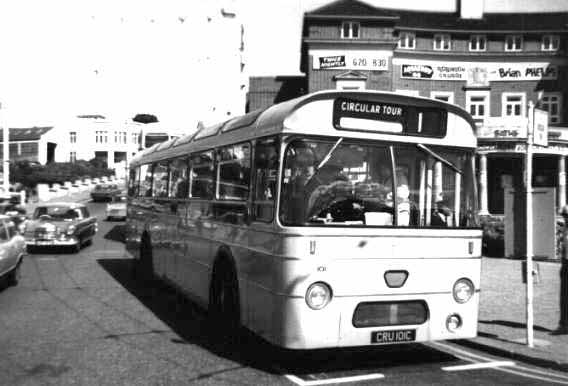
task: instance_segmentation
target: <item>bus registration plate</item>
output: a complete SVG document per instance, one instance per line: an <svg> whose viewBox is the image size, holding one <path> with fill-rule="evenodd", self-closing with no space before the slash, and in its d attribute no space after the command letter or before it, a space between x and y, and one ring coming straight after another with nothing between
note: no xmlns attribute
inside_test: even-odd
<svg viewBox="0 0 568 386"><path fill-rule="evenodd" d="M375 331L371 333L371 344L387 344L405 342L410 342L415 341L416 337L416 330L391 330L387 331Z"/></svg>

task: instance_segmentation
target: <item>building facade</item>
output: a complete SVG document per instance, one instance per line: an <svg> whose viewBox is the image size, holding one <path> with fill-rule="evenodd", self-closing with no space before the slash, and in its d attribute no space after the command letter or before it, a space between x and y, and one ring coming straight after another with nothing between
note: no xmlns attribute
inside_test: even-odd
<svg viewBox="0 0 568 386"><path fill-rule="evenodd" d="M355 0L339 0L304 15L301 69L305 76L305 93L328 89L359 90L380 90L439 99L458 105L470 112L477 123L480 214L502 215L504 211L504 191L508 188L522 189L525 152L529 120L527 116L529 102L548 113L548 146L535 149L533 186L557 188L557 205L566 205L566 161L568 152L568 13L483 13L483 1L460 0L456 12L424 12L377 8ZM251 79L251 93L254 84Z"/></svg>
<svg viewBox="0 0 568 386"><path fill-rule="evenodd" d="M173 127L167 127L159 123L144 124L132 121L117 121L109 120L101 115L81 115L49 127L10 128L9 149L8 159L12 162L23 161L29 161L44 164L54 162L74 162L78 160L90 160L96 158L109 168L114 169L117 176L124 176L130 160L137 152L159 142L163 142L172 138L180 136L187 132ZM3 132L0 130L0 157L3 157Z"/></svg>

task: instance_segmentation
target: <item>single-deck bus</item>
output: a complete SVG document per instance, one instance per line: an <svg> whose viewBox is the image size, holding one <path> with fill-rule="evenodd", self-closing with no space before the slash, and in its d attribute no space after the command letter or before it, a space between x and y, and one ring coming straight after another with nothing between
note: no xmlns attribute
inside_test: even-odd
<svg viewBox="0 0 568 386"><path fill-rule="evenodd" d="M326 91L310 94L204 128L195 133L153 146L137 155L130 164L126 244L133 254L137 273L164 279L206 310L219 336L229 337L243 326L276 346L297 349L375 345L476 337L480 283L481 231L476 221L476 189L474 167L475 125L468 113L456 106L436 100L379 92Z"/></svg>

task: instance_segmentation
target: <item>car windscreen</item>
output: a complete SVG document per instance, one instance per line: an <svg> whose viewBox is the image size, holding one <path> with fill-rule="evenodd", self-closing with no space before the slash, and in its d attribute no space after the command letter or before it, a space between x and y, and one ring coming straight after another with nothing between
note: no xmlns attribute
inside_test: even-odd
<svg viewBox="0 0 568 386"><path fill-rule="evenodd" d="M72 220L77 218L78 214L76 210L66 206L51 206L47 207L40 207L36 208L33 218L38 219L43 216L46 216L52 219L57 220Z"/></svg>

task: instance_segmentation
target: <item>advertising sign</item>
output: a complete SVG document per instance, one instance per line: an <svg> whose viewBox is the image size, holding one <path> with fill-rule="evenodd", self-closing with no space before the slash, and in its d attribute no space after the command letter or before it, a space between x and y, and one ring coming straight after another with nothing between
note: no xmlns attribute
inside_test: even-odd
<svg viewBox="0 0 568 386"><path fill-rule="evenodd" d="M393 53L388 51L342 50L314 50L309 52L313 59L313 69L318 70L351 69L349 70L366 70L385 71L389 70L389 59Z"/></svg>
<svg viewBox="0 0 568 386"><path fill-rule="evenodd" d="M444 80L467 81L469 86L487 86L490 81L513 81L544 80L555 80L558 76L558 66L547 62L503 63L499 63L489 62L485 63L477 62L449 62L407 59L393 59L393 64L401 66L401 78L425 79L434 80Z"/></svg>

